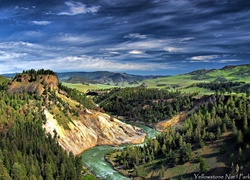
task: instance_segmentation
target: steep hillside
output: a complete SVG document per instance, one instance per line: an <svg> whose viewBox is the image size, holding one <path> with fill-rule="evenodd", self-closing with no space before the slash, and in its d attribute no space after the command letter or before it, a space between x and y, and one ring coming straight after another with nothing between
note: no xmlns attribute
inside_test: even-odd
<svg viewBox="0 0 250 180"><path fill-rule="evenodd" d="M46 116L47 121L43 126L46 130L46 132L54 135L55 132L59 136L58 141L61 146L68 151L70 151L74 154L79 154L83 151L91 147L98 145L115 145L135 143L140 143L144 141L145 133L140 129L124 123L103 113L99 112L93 111L86 109L84 113L82 111L80 116L76 119L72 119L68 124L68 128L66 129L59 125L57 119L45 108L44 113Z"/></svg>
<svg viewBox="0 0 250 180"><path fill-rule="evenodd" d="M93 175L90 175L83 167L81 157L75 156L71 153L66 152L56 141L56 137L45 133L42 127L43 122L46 122L42 107L42 103L35 94L23 92L17 93L11 93L7 92L8 86L8 80L4 79L0 81L1 90L0 88L0 170L0 179L4 180L19 179L72 179L84 180L90 178L94 179Z"/></svg>
<svg viewBox="0 0 250 180"><path fill-rule="evenodd" d="M70 151L74 154L78 154L87 149L96 145L115 145L133 143L140 143L144 141L145 135L140 129L124 123L102 112L99 112L99 108L95 106L91 99L87 98L86 95L75 90L65 87L60 84L56 75L52 74L43 74L31 71L27 72L28 73L17 74L10 84L8 90L11 93L27 92L35 95L36 98L40 101L46 120L43 125L47 133L49 133L53 136L59 136L58 141L60 145L68 151Z"/></svg>

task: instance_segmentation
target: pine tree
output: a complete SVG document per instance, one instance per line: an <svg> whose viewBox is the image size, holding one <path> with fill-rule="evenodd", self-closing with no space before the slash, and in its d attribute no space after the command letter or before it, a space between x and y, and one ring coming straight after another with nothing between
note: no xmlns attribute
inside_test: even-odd
<svg viewBox="0 0 250 180"><path fill-rule="evenodd" d="M20 164L16 162L17 163L14 163L12 170L12 178L15 180L24 180L28 179L27 176L27 172L23 164Z"/></svg>
<svg viewBox="0 0 250 180"><path fill-rule="evenodd" d="M8 171L4 165L2 159L0 159L0 180L11 180L11 178L8 172Z"/></svg>
<svg viewBox="0 0 250 180"><path fill-rule="evenodd" d="M201 157L200 160L200 173L206 173L208 170L209 169L204 159Z"/></svg>
<svg viewBox="0 0 250 180"><path fill-rule="evenodd" d="M160 179L163 179L164 178L165 168L162 163L160 171Z"/></svg>
<svg viewBox="0 0 250 180"><path fill-rule="evenodd" d="M45 165L45 179L48 180L53 180L54 179L53 176L53 172L51 164L48 162L46 162Z"/></svg>
<svg viewBox="0 0 250 180"><path fill-rule="evenodd" d="M248 121L246 111L243 116L244 120L243 118L243 131L245 135L248 131Z"/></svg>
<svg viewBox="0 0 250 180"><path fill-rule="evenodd" d="M243 142L243 135L240 129L237 134L237 136L236 140L238 145L241 146Z"/></svg>
<svg viewBox="0 0 250 180"><path fill-rule="evenodd" d="M221 135L221 128L219 126L217 129L216 138L217 140L220 139Z"/></svg>

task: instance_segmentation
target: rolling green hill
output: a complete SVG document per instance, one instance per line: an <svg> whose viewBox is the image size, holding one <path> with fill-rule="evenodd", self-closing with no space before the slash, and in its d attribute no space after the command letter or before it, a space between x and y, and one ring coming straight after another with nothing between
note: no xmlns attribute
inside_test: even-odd
<svg viewBox="0 0 250 180"><path fill-rule="evenodd" d="M167 77L152 79L145 80L145 82L148 86L149 88L153 88L157 87L160 88L164 88L172 90L177 89L182 91L183 92L200 92L204 94L209 94L214 92L208 89L193 86L191 87L192 84L200 83L219 82L217 83L224 82L241 82L250 83L250 65L240 65L238 66L225 66L224 68L220 69L216 69L208 70L206 69L198 70L185 74L176 75L176 76Z"/></svg>

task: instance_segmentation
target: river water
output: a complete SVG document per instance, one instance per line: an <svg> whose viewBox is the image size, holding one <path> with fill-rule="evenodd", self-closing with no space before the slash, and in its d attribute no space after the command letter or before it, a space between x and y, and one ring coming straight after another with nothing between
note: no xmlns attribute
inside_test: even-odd
<svg viewBox="0 0 250 180"><path fill-rule="evenodd" d="M83 152L81 156L82 156L83 165L86 167L98 177L98 178L108 180L118 180L116 179L123 180L127 180L130 178L127 178L115 170L113 168L110 164L111 163L106 162L104 158L105 154L106 154L112 150L116 149L118 147L107 146L97 146ZM148 139L149 138L153 138L160 133L151 128L143 125L135 124L137 126L144 130L147 134ZM126 145L121 145L123 146L119 146L119 148L122 148L128 146Z"/></svg>

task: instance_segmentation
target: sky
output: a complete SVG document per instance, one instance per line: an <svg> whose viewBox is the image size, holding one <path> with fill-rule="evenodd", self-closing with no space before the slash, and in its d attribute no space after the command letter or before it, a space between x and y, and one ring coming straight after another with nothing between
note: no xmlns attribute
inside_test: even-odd
<svg viewBox="0 0 250 180"><path fill-rule="evenodd" d="M203 68L211 69L216 68L221 68L227 65L250 64L250 0L244 0L126 0L78 0L74 1L60 0L0 0L0 74L20 72L30 69L50 69L57 72L78 71L101 71L124 72L135 74L171 75L184 73Z"/></svg>

